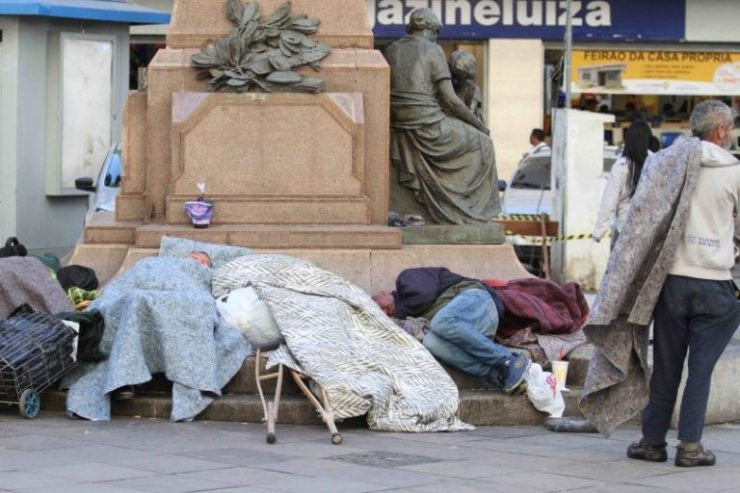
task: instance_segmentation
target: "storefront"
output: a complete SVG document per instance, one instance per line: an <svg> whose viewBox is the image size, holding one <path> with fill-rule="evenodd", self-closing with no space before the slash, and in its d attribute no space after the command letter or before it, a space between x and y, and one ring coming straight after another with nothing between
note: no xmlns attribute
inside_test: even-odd
<svg viewBox="0 0 740 493"><path fill-rule="evenodd" d="M647 47L640 49L577 49L573 51L572 92L577 95L576 104L590 107L596 111L608 112L617 116L617 122L605 132L605 139L609 144L618 145L622 141L624 129L634 120L641 119L650 123L654 134L664 146L670 145L679 135L690 134L689 116L695 104L707 98L719 99L732 106L740 109L740 51L725 51L722 47L690 46L675 46L674 49Z"/></svg>

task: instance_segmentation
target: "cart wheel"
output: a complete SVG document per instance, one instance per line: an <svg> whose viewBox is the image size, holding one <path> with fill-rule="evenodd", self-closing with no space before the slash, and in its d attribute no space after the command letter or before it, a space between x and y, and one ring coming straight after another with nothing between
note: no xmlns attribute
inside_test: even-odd
<svg viewBox="0 0 740 493"><path fill-rule="evenodd" d="M266 435L266 441L268 444L272 444L276 443L276 434L271 432Z"/></svg>
<svg viewBox="0 0 740 493"><path fill-rule="evenodd" d="M343 439L341 434L339 433L333 433L331 437L331 442L335 445L339 445L342 443Z"/></svg>
<svg viewBox="0 0 740 493"><path fill-rule="evenodd" d="M28 389L22 392L19 403L20 414L25 418L32 419L38 416L41 406L41 399L40 395L36 390Z"/></svg>

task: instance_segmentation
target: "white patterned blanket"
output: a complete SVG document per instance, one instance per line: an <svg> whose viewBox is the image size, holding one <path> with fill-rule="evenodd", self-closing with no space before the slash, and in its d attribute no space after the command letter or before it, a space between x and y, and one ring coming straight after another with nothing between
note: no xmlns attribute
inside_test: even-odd
<svg viewBox="0 0 740 493"><path fill-rule="evenodd" d="M253 286L270 307L287 344L274 353L268 362L269 367L282 363L309 376L326 391L337 419L367 414L369 428L377 430L414 432L467 430L473 428L457 418L459 400L458 391L452 379L420 343L399 328L384 314L364 291L336 275L300 259L277 255L252 255L234 260L215 272L212 283L214 296L218 297L240 287Z"/></svg>

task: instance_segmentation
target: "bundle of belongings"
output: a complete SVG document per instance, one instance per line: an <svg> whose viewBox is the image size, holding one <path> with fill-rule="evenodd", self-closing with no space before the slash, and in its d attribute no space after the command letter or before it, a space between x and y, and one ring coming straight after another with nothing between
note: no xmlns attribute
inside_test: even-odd
<svg viewBox="0 0 740 493"><path fill-rule="evenodd" d="M284 342L268 359L268 368L282 364L308 376L327 393L335 417L340 419L366 414L369 427L375 430L417 432L473 429L457 418L459 402L458 390L449 375L419 343L390 320L364 291L338 276L303 260L279 255L251 255L235 260L214 272L213 295L220 298L250 285L268 306Z"/></svg>
<svg viewBox="0 0 740 493"><path fill-rule="evenodd" d="M110 419L110 396L115 389L148 382L155 373L164 373L173 384L171 421L190 421L206 408L241 367L251 350L248 342L219 316L211 290L212 269L188 253L201 252L216 267L226 259L248 254L249 250L218 246L165 237L160 248L160 256L141 260L128 271L107 285L105 292L91 303L90 309L99 311L106 322L100 348L105 360L81 366L63 382L69 389L67 400L67 413L94 420Z"/></svg>
<svg viewBox="0 0 740 493"><path fill-rule="evenodd" d="M483 280L488 285L493 287L505 308L505 315L500 321L496 336L497 340L508 346L523 348L531 353L534 361L543 364L555 360L561 360L575 348L586 343L586 338L581 329L589 317L589 306L578 283L569 282L562 285L550 280L532 277L513 280L506 282L488 279Z"/></svg>
<svg viewBox="0 0 740 493"><path fill-rule="evenodd" d="M0 361L3 366L3 385L7 400L18 400L20 390L30 389L39 390L45 389L80 361L98 361L101 357L98 348L102 334L102 319L90 324L84 319L70 321L70 317L77 317L63 287L54 276L47 262L56 259L55 264L60 265L57 258L47 254L42 258L27 255L27 250L14 238L10 238L0 253L0 340ZM85 314L84 318L99 319L99 314Z"/></svg>

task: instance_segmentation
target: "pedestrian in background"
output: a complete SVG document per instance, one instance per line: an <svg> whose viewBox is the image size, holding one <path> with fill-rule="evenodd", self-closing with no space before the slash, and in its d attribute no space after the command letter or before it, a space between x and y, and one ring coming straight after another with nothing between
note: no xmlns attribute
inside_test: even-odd
<svg viewBox="0 0 740 493"><path fill-rule="evenodd" d="M653 136L650 128L645 121L636 121L630 126L625 135L625 147L622 155L612 166L602 197L600 208L594 229L591 236L594 241L599 242L611 228L613 246L619 233L622 229L630 206L630 201L637 187L642 171L643 166L650 152L649 147Z"/></svg>

